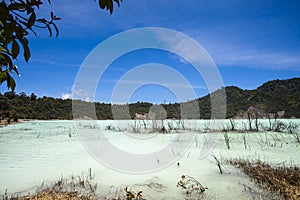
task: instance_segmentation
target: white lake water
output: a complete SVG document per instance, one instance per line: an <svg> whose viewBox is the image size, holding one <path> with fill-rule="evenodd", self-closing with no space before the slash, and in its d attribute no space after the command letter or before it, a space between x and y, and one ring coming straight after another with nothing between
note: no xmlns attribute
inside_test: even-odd
<svg viewBox="0 0 300 200"><path fill-rule="evenodd" d="M189 120L184 123L185 129L194 132L196 136L191 145L179 160L162 169L155 172L144 174L136 174L120 172L107 167L95 160L93 156L89 154L77 134L75 121L31 121L0 128L0 194L3 194L6 190L10 193L34 191L44 182L49 183L56 181L62 176L66 178L73 176L87 175L90 167L94 176L93 182L98 184L98 190L99 198L109 197L113 191L127 186L134 191L142 190L145 199L183 199L185 195L182 189L176 186L182 174L186 174L195 178L208 189L201 198L206 199L263 199L267 194L255 186L240 170L228 165L223 165L227 173L220 175L212 154L221 160L228 158L243 158L252 160L257 159L276 165L300 165L300 145L291 134L259 131L261 132L228 133L231 149L227 149L224 139L224 133L219 132L211 133L203 133L211 124L206 120ZM104 133L105 137L122 150L134 153L149 153L158 151L172 141L181 139L175 131L171 134L136 134L150 140L150 144L137 143L132 138L135 134L127 135L133 126L142 132L143 123L131 121L97 121L95 127L91 127L87 122L83 121L81 126L96 129ZM206 158L201 158L201 148L205 145L210 145L209 141L217 142ZM241 129L247 125L247 120L235 120L236 126ZM147 187L148 183L156 183L164 185L164 189L160 190L154 187ZM291 121L299 125L300 119L282 120L287 123ZM263 127L268 127L268 120L259 120ZM221 124L219 128L229 126L229 120ZM255 192L246 190L250 186ZM108 125L114 130L107 130ZM181 166L176 166L178 161Z"/></svg>

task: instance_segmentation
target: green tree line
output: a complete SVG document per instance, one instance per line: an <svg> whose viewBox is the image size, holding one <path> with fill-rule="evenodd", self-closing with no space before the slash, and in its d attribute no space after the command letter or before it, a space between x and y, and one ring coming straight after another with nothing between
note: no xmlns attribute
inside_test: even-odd
<svg viewBox="0 0 300 200"><path fill-rule="evenodd" d="M292 117L300 118L300 78L292 78L294 79L282 80L276 80L267 82L254 90L244 90L234 86L225 87L227 104L227 118L231 118L246 111L251 105L268 113L276 113L279 111L285 111L285 117L289 118ZM33 92L30 96L23 93L17 94L14 92L6 92L3 94L0 93L0 115L3 117L7 117L15 119L73 119L72 106L72 100L48 97L37 97ZM122 111L120 110L129 108L130 117L134 118L136 113L143 114L148 113L153 105L152 103L142 102L137 102L124 105L114 106L115 112ZM211 118L211 109L210 94L192 101L199 104L200 118L207 119ZM111 104L96 102L94 103L97 119L113 119ZM181 118L180 103L170 103L168 104L161 104L167 112L167 118ZM84 111L82 111L82 116L75 116L78 117L84 117ZM187 118L195 118L192 116L184 116ZM88 105L93 103L86 102L82 102ZM193 113L192 109L190 113Z"/></svg>

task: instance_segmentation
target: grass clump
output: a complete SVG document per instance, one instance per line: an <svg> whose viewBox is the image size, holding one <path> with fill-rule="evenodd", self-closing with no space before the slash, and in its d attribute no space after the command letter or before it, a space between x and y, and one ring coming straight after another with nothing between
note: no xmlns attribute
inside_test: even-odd
<svg viewBox="0 0 300 200"><path fill-rule="evenodd" d="M285 199L291 199L293 200L300 199L300 171L299 167L284 167L286 166L278 167L274 167L268 164L261 161L250 162L249 160L236 159L234 160L229 160L228 163L243 170L243 172L247 175L253 180L261 187L266 190L274 192L279 195L280 195Z"/></svg>
<svg viewBox="0 0 300 200"><path fill-rule="evenodd" d="M77 200L88 200L91 198L82 195L77 192L73 191L74 192L68 191L63 192L61 191L56 191L52 189L48 189L48 190L43 191L36 194L20 197L21 198L15 197L9 199L12 200L36 200L34 199L43 200L51 200L55 199L60 200L68 199Z"/></svg>
<svg viewBox="0 0 300 200"><path fill-rule="evenodd" d="M49 186L44 183L40 186L38 190L33 194L28 193L27 195L18 194L14 194L8 195L7 192L0 198L2 200L51 200L55 199L60 200L68 199L77 200L92 200L97 199L96 195L97 185L91 182L88 178L84 178L81 176L75 177L73 176L69 179L65 179L62 177L54 183Z"/></svg>

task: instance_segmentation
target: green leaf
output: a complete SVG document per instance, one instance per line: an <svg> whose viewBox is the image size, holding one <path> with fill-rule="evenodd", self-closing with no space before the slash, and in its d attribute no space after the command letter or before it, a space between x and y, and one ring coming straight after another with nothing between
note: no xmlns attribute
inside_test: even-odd
<svg viewBox="0 0 300 200"><path fill-rule="evenodd" d="M19 46L16 40L13 40L12 45L12 55L13 59L16 59L19 54L20 50Z"/></svg>
<svg viewBox="0 0 300 200"><path fill-rule="evenodd" d="M111 15L113 11L113 4L112 0L107 0L107 6L106 4L108 11L109 9L110 13Z"/></svg>
<svg viewBox="0 0 300 200"><path fill-rule="evenodd" d="M14 31L15 31L16 27L16 22L14 21L10 22L12 23L7 22L5 23L4 21L4 25L3 32L0 34L4 36L4 38L10 38Z"/></svg>
<svg viewBox="0 0 300 200"><path fill-rule="evenodd" d="M6 5L5 2L1 2L0 5L0 12L2 16L7 16L9 14L9 10L8 10Z"/></svg>
<svg viewBox="0 0 300 200"><path fill-rule="evenodd" d="M27 8L27 5L25 4L17 3L13 3L9 5L8 8L10 10L23 10Z"/></svg>
<svg viewBox="0 0 300 200"><path fill-rule="evenodd" d="M25 38L21 38L19 39L22 44L24 52L24 57L26 62L28 62L31 56L29 47L28 46L28 40Z"/></svg>
<svg viewBox="0 0 300 200"><path fill-rule="evenodd" d="M110 11L110 15L111 14L113 13L114 3L114 2L117 3L118 7L120 7L120 2L122 2L122 0L98 0L99 6L101 9L105 9Z"/></svg>
<svg viewBox="0 0 300 200"><path fill-rule="evenodd" d="M110 14L112 14L113 10L113 4L112 0L99 0L99 7L102 9L106 9L110 11Z"/></svg>
<svg viewBox="0 0 300 200"><path fill-rule="evenodd" d="M7 52L1 52L1 60L2 58L1 64L11 67L13 66L13 64L10 56L9 56L5 54Z"/></svg>
<svg viewBox="0 0 300 200"><path fill-rule="evenodd" d="M99 7L102 9L104 9L106 6L106 2L105 4L106 0L99 0L98 3L99 3ZM105 2L104 3L104 1L105 1Z"/></svg>
<svg viewBox="0 0 300 200"><path fill-rule="evenodd" d="M13 78L13 76L12 78L8 72L6 74L7 78L6 82L7 80L7 87L11 89L13 92L15 90L16 84Z"/></svg>
<svg viewBox="0 0 300 200"><path fill-rule="evenodd" d="M36 15L34 11L30 16L28 22L28 28L31 28L34 24L36 20Z"/></svg>
<svg viewBox="0 0 300 200"><path fill-rule="evenodd" d="M5 81L7 80L7 76L5 71L0 71L0 84L1 84Z"/></svg>
<svg viewBox="0 0 300 200"><path fill-rule="evenodd" d="M19 26L16 26L15 33L17 37L19 40L23 38L24 38L24 33L27 32L21 25L17 25ZM28 23L24 22L24 25L27 26L27 24ZM22 23L21 20L20 22Z"/></svg>
<svg viewBox="0 0 300 200"><path fill-rule="evenodd" d="M16 65L11 66L9 68L9 72L13 72L11 73L15 72L19 77L20 74L19 73Z"/></svg>

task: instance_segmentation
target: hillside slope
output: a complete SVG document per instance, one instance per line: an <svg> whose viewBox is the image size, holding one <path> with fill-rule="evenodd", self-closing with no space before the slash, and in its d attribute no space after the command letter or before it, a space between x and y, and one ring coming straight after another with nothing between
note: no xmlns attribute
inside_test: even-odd
<svg viewBox="0 0 300 200"><path fill-rule="evenodd" d="M300 78L292 78L294 79L282 80L275 80L267 82L262 85L254 90L243 90L239 88L233 87L226 87L227 103L227 117L232 117L246 110L251 106L264 110L269 113L276 113L279 111L285 111L285 117L300 117Z"/></svg>
<svg viewBox="0 0 300 200"><path fill-rule="evenodd" d="M293 117L300 118L300 78L292 78L294 79L268 81L256 89L252 90L246 90L233 86L225 87L227 104L227 118L230 118L246 111L251 106L264 111L267 113L276 113L279 111L284 111L286 118ZM72 99L65 100L57 98L47 97L38 98L34 93L28 96L24 93L16 94L11 92L7 92L3 94L0 93L0 116L13 118L36 119L72 119ZM201 118L210 118L211 112L210 94L193 101L199 103ZM96 102L95 105L98 119L112 119L113 117L110 104ZM153 104L144 102L139 102L130 104L129 105L131 118L134 118L136 113L142 114L147 113ZM166 111L168 118L180 118L180 103L173 103L171 104L162 104ZM121 106L116 106L120 109L125 109Z"/></svg>

